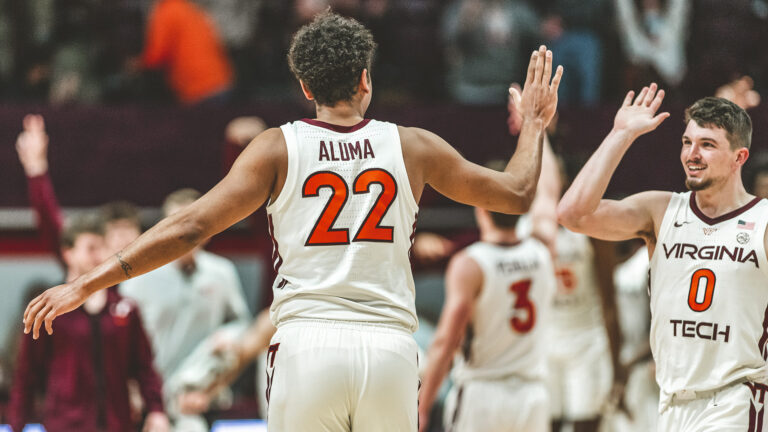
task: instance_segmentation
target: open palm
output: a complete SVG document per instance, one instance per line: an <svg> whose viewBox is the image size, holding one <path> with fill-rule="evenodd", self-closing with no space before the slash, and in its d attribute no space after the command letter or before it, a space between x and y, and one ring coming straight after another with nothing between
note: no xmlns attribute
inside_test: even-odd
<svg viewBox="0 0 768 432"><path fill-rule="evenodd" d="M656 114L663 100L665 94L664 90L657 90L657 85L653 83L648 87L644 87L633 101L634 91L629 91L621 107L617 113L614 120L614 129L625 131L637 136L650 132L657 128L670 114L666 112Z"/></svg>
<svg viewBox="0 0 768 432"><path fill-rule="evenodd" d="M557 67L553 77L552 70L552 54L543 44L538 50L532 53L524 86L521 93L516 87L510 87L510 91L515 107L519 109L523 119L533 119L542 121L545 127L550 123L556 111L558 98L557 93L563 72L562 66Z"/></svg>

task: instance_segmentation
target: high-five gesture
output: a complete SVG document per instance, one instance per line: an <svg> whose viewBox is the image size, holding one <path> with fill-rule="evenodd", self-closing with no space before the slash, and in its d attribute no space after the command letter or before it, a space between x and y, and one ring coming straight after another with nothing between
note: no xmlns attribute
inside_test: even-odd
<svg viewBox="0 0 768 432"><path fill-rule="evenodd" d="M552 53L543 44L538 50L532 53L528 68L526 79L521 96L517 88L511 87L510 92L523 117L523 120L541 120L545 128L552 119L556 111L558 98L557 93L563 71L562 65L557 67L554 77L552 77Z"/></svg>
<svg viewBox="0 0 768 432"><path fill-rule="evenodd" d="M644 87L633 101L634 91L629 91L625 99L614 120L614 130L627 132L632 136L636 137L655 130L664 120L670 116L669 112L656 113L660 107L665 95L663 88L657 92L657 87L656 83L652 83L649 87Z"/></svg>

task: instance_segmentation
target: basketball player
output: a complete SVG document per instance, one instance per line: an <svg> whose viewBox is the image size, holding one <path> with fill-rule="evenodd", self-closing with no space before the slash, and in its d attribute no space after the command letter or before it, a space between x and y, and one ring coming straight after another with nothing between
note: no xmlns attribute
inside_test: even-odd
<svg viewBox="0 0 768 432"><path fill-rule="evenodd" d="M523 213L530 207L540 169L543 129L554 115L562 67L552 76L552 54L543 46L531 55L521 103L525 116L517 149L503 173L467 162L447 142L428 132L363 118L371 99L372 84L369 72L375 44L369 31L356 21L325 12L295 34L287 57L306 97L316 103L317 118L297 121L262 133L245 149L225 178L202 198L160 222L104 264L70 284L54 287L32 301L25 313L25 330L37 336L43 322L50 334L53 318L76 307L92 292L147 272L180 256L213 235L249 215L268 200L267 213L275 247L273 257L278 271L270 315L278 330L273 337L268 360L269 428L273 431L415 431L417 427L417 346L411 334L417 325L414 304L414 288L408 256L419 200L425 184L457 201L498 212Z"/></svg>
<svg viewBox="0 0 768 432"><path fill-rule="evenodd" d="M546 361L550 364L546 376L549 389L549 407L552 419L552 431L558 432L564 428L566 422L573 424L573 432L595 432L602 422L602 413L611 393L619 410L625 409L622 399L626 374L619 357L620 335L616 314L614 287L610 280L613 268L613 249L608 242L597 241L559 226L555 220L545 229L541 228L543 218L533 214L543 191L556 204L560 196L561 184L558 180L547 190L543 175L531 214L521 216L515 230L519 238L529 238L534 224L538 225L538 237L548 245L553 253L557 285L547 325L548 353ZM514 104L509 104L509 129L511 134L517 134L520 122ZM613 371L613 388L610 380Z"/></svg>
<svg viewBox="0 0 768 432"><path fill-rule="evenodd" d="M608 240L621 240L638 237L645 239L650 254L651 346L657 369L656 377L661 390L658 431L756 431L762 429L768 368L765 361L768 338L768 261L765 254L768 201L747 194L741 180L741 170L748 157L751 138L751 120L744 110L724 99L709 97L698 100L685 111L686 128L683 134L680 157L686 176L687 193L652 191L636 194L619 201L602 199L610 178L625 152L638 137L656 129L670 114L657 113L665 93L652 84L635 97L633 92L628 93L614 120L613 129L584 167L560 202L558 212L561 222L572 230Z"/></svg>
<svg viewBox="0 0 768 432"><path fill-rule="evenodd" d="M559 182L555 157L545 144L543 168L532 215L535 222L533 236L520 241L515 231L518 216L502 214L476 208L475 213L481 239L455 255L448 265L445 281L445 301L434 338L429 350L419 398L419 431L426 431L432 406L443 381L460 346L463 348L452 371L454 385L446 403L444 426L448 431L549 431L549 405L545 380L547 340L545 331L556 283L550 250L540 239L549 239L547 233L556 222L554 217L559 191L556 187L552 196L543 196L542 192L553 189L541 186L550 181Z"/></svg>

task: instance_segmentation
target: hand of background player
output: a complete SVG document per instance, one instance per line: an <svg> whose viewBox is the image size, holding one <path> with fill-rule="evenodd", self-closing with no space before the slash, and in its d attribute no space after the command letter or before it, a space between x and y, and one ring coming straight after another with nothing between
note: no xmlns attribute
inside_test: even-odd
<svg viewBox="0 0 768 432"><path fill-rule="evenodd" d="M32 332L34 340L39 337L39 331L42 325L45 324L45 329L50 336L53 333L52 322L58 316L73 310L83 304L90 294L84 291L80 286L71 283L56 286L45 291L30 302L25 311L23 320L25 334Z"/></svg>
<svg viewBox="0 0 768 432"><path fill-rule="evenodd" d="M520 110L523 120L541 120L545 128L550 123L556 111L558 98L557 93L563 71L562 66L558 66L552 78L552 53L543 44L538 51L533 51L529 64L525 83L521 94L516 88L510 87L510 93L515 101L520 101L516 106Z"/></svg>
<svg viewBox="0 0 768 432"><path fill-rule="evenodd" d="M19 135L16 142L16 149L25 172L28 177L35 177L46 173L48 169L47 149L48 147L48 137L45 130L45 125L43 116L30 114L24 117L23 122L23 130Z"/></svg>
<svg viewBox="0 0 768 432"><path fill-rule="evenodd" d="M624 413L629 420L633 420L633 416L626 405L625 397L626 393L626 386L629 372L627 367L622 365L614 370L614 377L608 400L609 405L619 412Z"/></svg>
<svg viewBox="0 0 768 432"><path fill-rule="evenodd" d="M664 120L671 115L667 112L663 112L657 115L656 114L664 98L665 94L664 90L657 90L657 84L653 83L648 87L644 87L640 93L632 100L634 96L634 91L629 91L621 107L617 113L614 120L614 131L628 132L631 136L636 137L655 130Z"/></svg>
<svg viewBox="0 0 768 432"><path fill-rule="evenodd" d="M169 432L171 429L170 422L168 418L164 413L160 412L152 412L147 415L142 432Z"/></svg>

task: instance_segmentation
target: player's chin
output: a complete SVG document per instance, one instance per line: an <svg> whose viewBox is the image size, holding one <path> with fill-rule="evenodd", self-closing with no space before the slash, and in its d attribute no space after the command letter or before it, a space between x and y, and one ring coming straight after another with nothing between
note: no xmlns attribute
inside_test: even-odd
<svg viewBox="0 0 768 432"><path fill-rule="evenodd" d="M685 183L688 190L695 191L700 191L705 190L712 186L712 180L710 179L697 178L691 177L687 177Z"/></svg>

